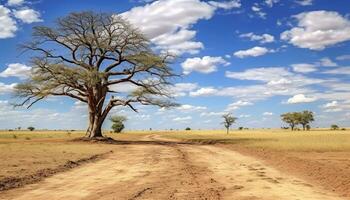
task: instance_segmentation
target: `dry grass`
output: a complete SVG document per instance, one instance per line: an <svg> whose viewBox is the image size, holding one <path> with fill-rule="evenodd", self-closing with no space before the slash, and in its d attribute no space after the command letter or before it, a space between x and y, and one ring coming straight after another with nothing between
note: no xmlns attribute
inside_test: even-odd
<svg viewBox="0 0 350 200"><path fill-rule="evenodd" d="M206 131L182 131L166 132L160 133L166 137L196 141L207 141L212 140L224 143L236 144L240 144L252 147L260 147L269 148L277 150L309 151L350 151L350 131L335 131L325 130L301 131L292 132L287 130L283 130L273 129L269 130L255 130L233 131L229 134L226 134L224 130Z"/></svg>
<svg viewBox="0 0 350 200"><path fill-rule="evenodd" d="M1 159L0 166L0 179L7 177L21 177L32 174L41 169L53 168L66 163L69 161L75 161L84 158L88 158L94 155L105 153L113 149L113 146L100 144L93 144L70 142L69 140L83 135L83 132L78 132L69 134L65 131L35 131L31 132L27 131L14 131L8 132L2 131L0 134L0 155Z"/></svg>

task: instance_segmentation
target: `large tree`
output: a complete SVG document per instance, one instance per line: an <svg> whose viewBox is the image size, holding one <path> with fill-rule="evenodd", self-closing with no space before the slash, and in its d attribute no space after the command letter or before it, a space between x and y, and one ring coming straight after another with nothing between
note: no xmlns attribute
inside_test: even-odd
<svg viewBox="0 0 350 200"><path fill-rule="evenodd" d="M50 96L67 96L87 104L89 116L89 124L86 135L91 138L102 137L101 127L111 109L116 106L126 106L137 112L135 104L140 103L146 105L156 105L162 107L175 106L171 101L168 90L171 85L170 78L175 76L169 65L169 61L173 59L168 55L158 54L151 50L150 43L139 30L135 28L120 16L103 13L85 12L72 13L65 17L58 19L53 27L40 26L34 28L32 42L23 45L24 49L30 51L32 55L32 70L29 79L25 82L17 85L15 91L17 96L23 99L18 105L25 105L29 108L35 103ZM131 92L125 93L121 92L126 85L134 85L136 89Z"/></svg>
<svg viewBox="0 0 350 200"><path fill-rule="evenodd" d="M299 122L302 126L304 131L305 131L307 126L311 124L310 123L314 121L314 116L313 112L305 110L305 111L299 113L300 116L298 117L300 118L299 121Z"/></svg>
<svg viewBox="0 0 350 200"><path fill-rule="evenodd" d="M281 119L290 126L292 131L296 128L294 127L300 123L300 115L296 112L287 112L289 113L285 113L281 115Z"/></svg>

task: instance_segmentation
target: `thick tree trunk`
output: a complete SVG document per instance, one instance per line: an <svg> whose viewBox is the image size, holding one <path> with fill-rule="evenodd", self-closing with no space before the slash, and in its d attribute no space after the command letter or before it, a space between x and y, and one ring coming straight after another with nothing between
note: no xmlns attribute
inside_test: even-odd
<svg viewBox="0 0 350 200"><path fill-rule="evenodd" d="M90 113L89 121L89 125L88 127L86 136L90 138L104 137L103 136L102 131L102 127L103 121L101 117L92 113Z"/></svg>
<svg viewBox="0 0 350 200"><path fill-rule="evenodd" d="M229 128L227 128L227 134L229 134Z"/></svg>

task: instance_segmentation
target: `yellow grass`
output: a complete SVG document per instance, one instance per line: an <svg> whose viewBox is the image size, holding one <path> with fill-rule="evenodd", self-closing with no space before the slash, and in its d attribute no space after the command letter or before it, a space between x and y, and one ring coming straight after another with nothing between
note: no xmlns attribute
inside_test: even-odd
<svg viewBox="0 0 350 200"><path fill-rule="evenodd" d="M235 130L230 132L230 134L226 134L224 130L206 131L183 131L163 132L159 133L166 137L189 140L204 141L213 140L233 144L242 144L248 146L270 148L278 150L310 151L350 151L350 131L333 131L324 129L308 131L297 131L293 132L288 130L272 129L266 130L249 130L239 131Z"/></svg>

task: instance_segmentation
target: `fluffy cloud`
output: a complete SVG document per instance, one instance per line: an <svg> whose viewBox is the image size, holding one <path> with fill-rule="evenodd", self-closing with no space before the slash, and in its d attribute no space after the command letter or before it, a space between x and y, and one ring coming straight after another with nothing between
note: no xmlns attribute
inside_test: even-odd
<svg viewBox="0 0 350 200"><path fill-rule="evenodd" d="M183 73L187 75L194 71L207 74L213 72L215 72L217 69L217 65L222 65L226 66L230 64L230 63L225 60L221 57L215 57L205 56L201 58L198 57L194 58L190 58L186 59L186 61L181 64L181 65L183 69Z"/></svg>
<svg viewBox="0 0 350 200"><path fill-rule="evenodd" d="M243 38L248 38L252 41L258 41L263 44L265 43L269 43L274 42L274 36L273 36L269 34L267 34L257 35L251 32L249 33L241 34L240 37Z"/></svg>
<svg viewBox="0 0 350 200"><path fill-rule="evenodd" d="M338 112L343 111L343 109L339 103L337 102L339 101L331 101L333 102L326 103L326 104L322 106L325 110L323 111L328 112Z"/></svg>
<svg viewBox="0 0 350 200"><path fill-rule="evenodd" d="M196 106L185 104L182 105L176 108L177 110L185 112L191 112L205 110L208 108L201 106Z"/></svg>
<svg viewBox="0 0 350 200"><path fill-rule="evenodd" d="M239 100L239 101L232 103L227 106L226 111L233 111L239 109L241 107L246 106L253 105L253 103L246 101Z"/></svg>
<svg viewBox="0 0 350 200"><path fill-rule="evenodd" d="M0 39L3 39L10 38L14 37L17 30L18 30L17 21L14 19L19 19L21 22L29 24L31 23L43 21L40 18L40 13L32 9L26 7L19 10L11 10L8 8L2 5L0 5ZM7 5L10 6L19 6L25 2L22 0L9 0Z"/></svg>
<svg viewBox="0 0 350 200"><path fill-rule="evenodd" d="M12 19L10 15L11 11L7 8L1 5L0 6L0 39L9 38L14 37L17 30L16 21Z"/></svg>
<svg viewBox="0 0 350 200"><path fill-rule="evenodd" d="M31 68L31 67L28 66L20 63L13 63L8 65L7 69L0 73L0 77L17 77L23 79L23 78L27 78L30 72Z"/></svg>
<svg viewBox="0 0 350 200"><path fill-rule="evenodd" d="M15 83L7 85L7 84L0 82L0 94L12 92L14 88L17 84Z"/></svg>
<svg viewBox="0 0 350 200"><path fill-rule="evenodd" d="M122 16L129 20L133 24L141 30L152 42L156 44L158 49L179 55L185 53L195 54L204 48L203 44L194 40L197 31L191 30L191 26L201 20L207 20L211 18L216 10L220 8L228 9L240 6L238 1L219 2L213 1L208 3L197 0L180 0L176 1L170 0L158 0L144 6L134 7L129 11L122 14Z"/></svg>
<svg viewBox="0 0 350 200"><path fill-rule="evenodd" d="M190 92L190 96L194 97L203 96L210 96L214 95L219 91L216 89L211 87L207 87L205 88L201 88L196 91Z"/></svg>
<svg viewBox="0 0 350 200"><path fill-rule="evenodd" d="M271 51L264 47L255 46L257 47L250 48L252 49L242 50L236 51L233 55L239 58L252 57L256 57L264 55L269 52Z"/></svg>
<svg viewBox="0 0 350 200"><path fill-rule="evenodd" d="M260 4L255 3L251 8L251 10L255 12L260 18L265 19L267 14L264 12L262 10L259 5Z"/></svg>
<svg viewBox="0 0 350 200"><path fill-rule="evenodd" d="M317 69L316 65L312 64L301 63L299 64L293 64L291 65L293 69L293 71L301 73L308 73L317 71Z"/></svg>
<svg viewBox="0 0 350 200"><path fill-rule="evenodd" d="M273 7L274 4L279 2L279 0L265 0L265 2L269 7Z"/></svg>
<svg viewBox="0 0 350 200"><path fill-rule="evenodd" d="M294 95L293 97L288 99L287 104L293 104L304 103L308 103L316 101L317 99L313 97L308 97L303 94L296 94L298 95Z"/></svg>
<svg viewBox="0 0 350 200"><path fill-rule="evenodd" d="M170 92L173 96L177 97L186 96L188 92L190 92L198 88L198 84L194 83L177 83L174 85L175 86L170 88Z"/></svg>
<svg viewBox="0 0 350 200"><path fill-rule="evenodd" d="M8 0L8 5L11 6L18 6L23 4L24 2L24 0Z"/></svg>
<svg viewBox="0 0 350 200"><path fill-rule="evenodd" d="M333 62L331 59L327 58L324 58L320 59L320 64L319 62L320 66L329 67L336 67L337 65L337 63Z"/></svg>
<svg viewBox="0 0 350 200"><path fill-rule="evenodd" d="M281 39L287 41L292 44L301 48L307 48L313 50L322 50L327 47L335 44L350 40L350 21L336 12L325 11L321 10L322 11L317 11L305 12L294 16L298 21L298 25L290 30L286 31L281 34Z"/></svg>
<svg viewBox="0 0 350 200"><path fill-rule="evenodd" d="M28 24L36 22L41 22L42 20L40 18L40 13L32 9L26 8L25 9L17 10L14 11L14 16L19 19L23 22Z"/></svg>

